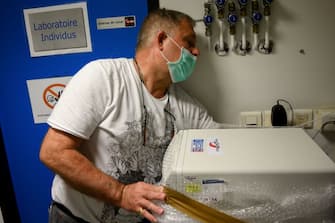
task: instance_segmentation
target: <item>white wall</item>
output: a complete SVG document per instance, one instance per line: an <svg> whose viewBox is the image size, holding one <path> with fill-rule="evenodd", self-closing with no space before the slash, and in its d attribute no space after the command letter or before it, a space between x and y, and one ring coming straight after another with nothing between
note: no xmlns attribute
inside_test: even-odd
<svg viewBox="0 0 335 223"><path fill-rule="evenodd" d="M289 101L294 108L314 108L335 106L335 61L333 53L335 52L335 12L335 0L308 1L302 0L277 0L272 3L271 32L271 37L275 45L274 52L270 55L265 55L255 52L251 55L241 56L231 53L227 56L219 57L214 51L209 52L207 48L207 40L204 34L204 26L202 22L197 23L196 30L198 37L198 42L201 52L195 72L191 78L183 84L187 91L199 99L208 109L217 121L228 123L239 124L239 112L254 110L269 110L279 97ZM188 13L195 19L202 19L204 13L203 4L206 0L160 0L160 7L175 9ZM306 54L299 53L302 48Z"/></svg>

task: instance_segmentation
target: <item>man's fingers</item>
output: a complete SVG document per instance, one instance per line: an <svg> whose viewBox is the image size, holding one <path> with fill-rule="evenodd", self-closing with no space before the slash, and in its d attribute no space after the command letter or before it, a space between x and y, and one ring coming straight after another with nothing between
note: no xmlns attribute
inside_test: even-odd
<svg viewBox="0 0 335 223"><path fill-rule="evenodd" d="M149 220L151 221L149 222L157 222L157 220L148 210L144 209L143 210L141 213L142 216Z"/></svg>
<svg viewBox="0 0 335 223"><path fill-rule="evenodd" d="M164 187L155 185L148 184L143 182L140 182L128 185L123 192L123 196L122 207L128 210L131 210L146 218L152 222L158 222L154 215L159 215L163 214L164 210L163 208L153 202L154 201L163 201L166 199L166 195L164 191Z"/></svg>
<svg viewBox="0 0 335 223"><path fill-rule="evenodd" d="M164 188L160 186L154 186L154 188L148 191L146 191L144 197L149 200L160 200L164 201L166 198L166 194L162 191L164 191Z"/></svg>
<svg viewBox="0 0 335 223"><path fill-rule="evenodd" d="M155 213L159 215L163 214L164 210L164 209L152 202L148 200L143 200L143 203L141 203L141 207L142 207L148 211L152 213Z"/></svg>
<svg viewBox="0 0 335 223"><path fill-rule="evenodd" d="M148 202L148 205L146 205L146 208L144 208L140 207L138 211L139 214L152 222L157 222L157 220L154 216L155 213L159 215L163 214L164 210L158 206L151 202Z"/></svg>

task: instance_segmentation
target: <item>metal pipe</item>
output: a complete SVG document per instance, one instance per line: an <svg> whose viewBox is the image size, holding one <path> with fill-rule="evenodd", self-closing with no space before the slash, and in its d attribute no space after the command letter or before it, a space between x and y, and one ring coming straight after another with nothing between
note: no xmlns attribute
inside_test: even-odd
<svg viewBox="0 0 335 223"><path fill-rule="evenodd" d="M264 12L265 24L264 35L264 39L260 41L258 48L259 53L268 54L272 52L273 44L273 43L270 39L270 20L271 10L270 5L272 2L272 0L263 0Z"/></svg>
<svg viewBox="0 0 335 223"><path fill-rule="evenodd" d="M264 48L267 48L265 49L269 48L270 44L269 31L269 22L270 18L269 16L265 16L265 24L264 39Z"/></svg>
<svg viewBox="0 0 335 223"><path fill-rule="evenodd" d="M240 11L241 23L241 39L238 43L235 49L235 52L240 55L246 55L250 50L250 45L247 39L247 28L246 23L247 23L246 19L247 15L247 10L248 0L239 0Z"/></svg>
<svg viewBox="0 0 335 223"><path fill-rule="evenodd" d="M227 54L228 50L229 50L227 45L224 40L224 33L225 29L224 20L224 12L226 0L216 0L215 3L217 8L217 12L219 23L219 40L217 44L215 45L215 49L216 53L220 56L223 56Z"/></svg>
<svg viewBox="0 0 335 223"><path fill-rule="evenodd" d="M253 45L253 49L257 49L258 48L258 44L259 40L258 41L259 28L259 24L262 18L262 14L259 11L259 4L258 0L252 0L252 16L253 30L252 28L254 40Z"/></svg>
<svg viewBox="0 0 335 223"><path fill-rule="evenodd" d="M211 51L212 41L212 25L213 21L212 8L212 4L213 4L211 0L209 0L205 3L204 4L204 14L203 21L205 25L205 34L208 40L208 47L209 51Z"/></svg>
<svg viewBox="0 0 335 223"><path fill-rule="evenodd" d="M241 38L242 44L241 48L244 49L246 49L247 45L246 32L246 18L244 17L241 18L242 28L242 36Z"/></svg>
<svg viewBox="0 0 335 223"><path fill-rule="evenodd" d="M227 18L229 24L229 28L230 38L231 39L230 42L231 49L234 49L235 47L235 41L236 29L236 25L238 18L237 13L236 15L236 10L235 3L231 0L228 3L228 10L229 12Z"/></svg>

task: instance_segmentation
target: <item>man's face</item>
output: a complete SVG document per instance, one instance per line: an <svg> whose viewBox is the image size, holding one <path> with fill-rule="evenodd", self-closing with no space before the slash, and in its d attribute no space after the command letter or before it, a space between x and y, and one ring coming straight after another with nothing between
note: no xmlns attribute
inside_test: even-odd
<svg viewBox="0 0 335 223"><path fill-rule="evenodd" d="M179 28L177 29L171 37L175 40L180 47L184 47L186 49L192 54L197 57L200 53L199 49L196 46L196 35L193 29L193 26L185 20L183 20L180 24ZM180 49L171 39L167 38L168 42L166 45L166 49L165 54L169 60L170 61L175 61L179 59L181 53Z"/></svg>

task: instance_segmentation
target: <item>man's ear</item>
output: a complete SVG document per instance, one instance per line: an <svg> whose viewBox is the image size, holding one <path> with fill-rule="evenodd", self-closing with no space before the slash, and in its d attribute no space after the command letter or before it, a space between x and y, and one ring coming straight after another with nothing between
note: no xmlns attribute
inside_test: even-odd
<svg viewBox="0 0 335 223"><path fill-rule="evenodd" d="M164 49L163 48L163 43L166 38L167 38L167 34L163 31L160 30L157 34L156 38L157 42L157 43L159 46L160 50Z"/></svg>

